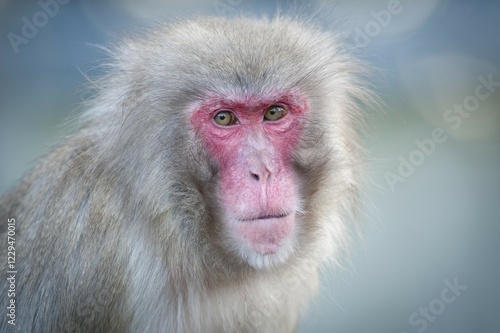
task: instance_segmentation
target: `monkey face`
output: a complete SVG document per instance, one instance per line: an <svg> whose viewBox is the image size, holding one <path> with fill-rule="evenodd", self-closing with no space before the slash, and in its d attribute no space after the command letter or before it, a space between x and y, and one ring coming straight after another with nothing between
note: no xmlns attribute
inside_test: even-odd
<svg viewBox="0 0 500 333"><path fill-rule="evenodd" d="M308 111L307 102L298 92L282 92L261 96L211 96L195 107L191 117L191 125L216 163L219 177L216 191L222 214L222 223L230 242L232 249L253 266L261 267L266 262L282 262L293 252L297 229L296 215L299 208L299 197L296 178L292 165L292 154L302 132L304 119Z"/></svg>
<svg viewBox="0 0 500 333"><path fill-rule="evenodd" d="M133 159L143 164L147 172L137 166L133 171L139 173L137 179L149 179L150 188L166 187L146 194L160 212L168 211L184 217L192 232L179 231L183 244L195 244L204 248L205 262L215 265L216 258L232 267L234 263L260 267L270 267L296 258L325 257L343 247L348 240L343 214L354 204L358 191L358 168L360 156L356 126L360 114L357 100L369 100L371 95L356 82L364 67L347 55L338 38L317 32L314 28L287 21L247 20L242 21L206 19L168 28L157 33L168 42L162 43L153 39L145 43L152 46L151 56L134 56L131 64L127 55L144 46L141 39L125 49L122 73L143 73L139 80L130 75L125 78L134 94L128 94L126 119L129 138L126 145L121 132L119 145L126 151L140 146L141 158ZM139 142L136 134L147 127L150 141ZM149 113L132 112L139 109L148 104ZM154 168L157 164L164 166L161 172ZM126 168L132 168L128 159L124 164ZM137 187L145 188L142 181Z"/></svg>

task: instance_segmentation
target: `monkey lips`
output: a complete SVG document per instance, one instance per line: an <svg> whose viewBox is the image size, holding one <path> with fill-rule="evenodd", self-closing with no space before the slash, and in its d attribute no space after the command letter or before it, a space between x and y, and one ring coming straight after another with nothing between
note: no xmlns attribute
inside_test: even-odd
<svg viewBox="0 0 500 333"><path fill-rule="evenodd" d="M274 254L284 246L293 236L295 228L294 214L285 215L265 215L250 219L235 221L230 226L236 237L243 239L248 245L252 251L262 255L267 255Z"/></svg>

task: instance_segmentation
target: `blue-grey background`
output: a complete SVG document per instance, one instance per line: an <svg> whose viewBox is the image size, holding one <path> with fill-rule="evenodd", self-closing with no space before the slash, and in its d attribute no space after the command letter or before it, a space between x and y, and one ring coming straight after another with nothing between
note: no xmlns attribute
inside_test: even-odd
<svg viewBox="0 0 500 333"><path fill-rule="evenodd" d="M489 333L500 332L500 109L500 87L493 85L489 96L454 122L443 118L454 106L473 101L477 88L484 95L479 77L500 83L500 1L392 0L370 1L321 1L322 7L313 1L294 1L306 13L318 12L327 29L341 29L352 32L352 40L380 71L382 79L376 86L386 105L381 113L367 110L369 127L365 137L370 159L368 167L371 178L368 182L361 219L365 230L362 241L357 242L343 270L325 269L320 293L301 322L300 332L394 332L476 332ZM53 143L69 131L63 121L77 112L79 103L89 94L78 88L87 81L83 74L104 57L92 44L106 45L124 33L157 20L170 20L195 14L232 15L238 12L273 15L279 7L286 11L291 2L236 0L135 1L131 0L81 1L67 0L49 15L43 14L43 6L36 0L0 0L0 193L7 191ZM425 155L414 141L429 142L436 127L443 129L447 136ZM14 34L23 37L23 24L35 21L40 27L16 47L9 39ZM406 173L398 171L402 159L414 161L417 165ZM447 290L447 282L465 286L454 294ZM392 187L386 178L395 176L401 177ZM427 318L419 312L429 308ZM90 75L100 74L97 68Z"/></svg>

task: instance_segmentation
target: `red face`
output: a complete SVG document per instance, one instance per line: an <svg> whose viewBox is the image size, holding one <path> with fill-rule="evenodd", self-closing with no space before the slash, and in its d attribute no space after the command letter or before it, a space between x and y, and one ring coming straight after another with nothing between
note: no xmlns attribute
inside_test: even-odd
<svg viewBox="0 0 500 333"><path fill-rule="evenodd" d="M214 157L218 167L219 179L217 189L218 199L224 214L223 222L234 249L254 266L262 266L264 262L284 261L293 250L297 230L296 217L299 205L297 180L293 171L291 158L302 131L307 105L306 100L297 93L287 93L266 96L252 97L233 96L217 97L209 97L195 107L191 117L191 124L204 143L210 155Z"/></svg>

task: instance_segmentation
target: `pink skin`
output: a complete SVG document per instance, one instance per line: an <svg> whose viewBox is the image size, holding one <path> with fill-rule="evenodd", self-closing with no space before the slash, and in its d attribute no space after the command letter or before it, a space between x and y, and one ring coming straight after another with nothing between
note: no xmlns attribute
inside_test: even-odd
<svg viewBox="0 0 500 333"><path fill-rule="evenodd" d="M218 194L224 208L225 222L233 237L241 241L253 251L262 255L275 254L285 242L293 237L295 230L295 213L298 201L296 182L294 178L291 161L291 154L297 143L303 128L303 120L308 107L305 99L297 91L256 96L210 96L193 107L191 123L196 132L200 135L209 152L218 164L220 179ZM231 111L237 118L236 124L225 126L219 125L213 119L219 111ZM277 121L264 120L265 111L272 105L282 106L288 113Z"/></svg>

